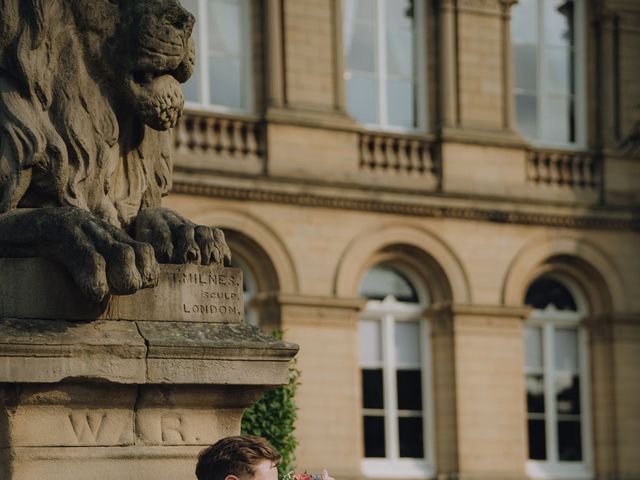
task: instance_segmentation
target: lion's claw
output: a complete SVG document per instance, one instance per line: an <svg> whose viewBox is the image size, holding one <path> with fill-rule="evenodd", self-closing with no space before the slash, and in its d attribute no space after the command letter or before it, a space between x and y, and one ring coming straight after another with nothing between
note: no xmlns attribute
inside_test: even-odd
<svg viewBox="0 0 640 480"><path fill-rule="evenodd" d="M130 230L133 237L140 241L150 243L154 248L157 260L162 263L184 264L189 263L207 265L212 263L221 265L230 263L231 254L223 233L220 229L194 224L173 211L162 208L149 208L141 211L132 223Z"/></svg>

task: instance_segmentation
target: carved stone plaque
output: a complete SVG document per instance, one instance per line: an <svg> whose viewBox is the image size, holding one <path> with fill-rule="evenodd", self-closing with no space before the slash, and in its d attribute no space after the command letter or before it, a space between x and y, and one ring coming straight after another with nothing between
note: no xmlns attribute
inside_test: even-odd
<svg viewBox="0 0 640 480"><path fill-rule="evenodd" d="M151 289L142 290L133 295L112 297L105 313L108 318L123 320L179 321L229 323L242 322L244 317L243 303L242 272L238 269L217 266L175 265L162 265L159 286Z"/></svg>
<svg viewBox="0 0 640 480"><path fill-rule="evenodd" d="M162 265L158 287L141 290L132 295L110 297L101 303L93 303L80 295L69 274L61 267L49 261L37 258L24 259L0 259L0 318L91 320L99 319L112 320L237 323L243 321L244 313L242 272L238 269L217 266L183 265Z"/></svg>

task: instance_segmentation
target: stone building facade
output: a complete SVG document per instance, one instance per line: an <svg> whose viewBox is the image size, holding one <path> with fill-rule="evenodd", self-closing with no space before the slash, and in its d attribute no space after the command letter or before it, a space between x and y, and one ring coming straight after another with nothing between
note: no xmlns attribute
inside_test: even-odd
<svg viewBox="0 0 640 480"><path fill-rule="evenodd" d="M165 203L195 221L225 229L237 265L245 270L249 321L284 330L287 339L301 344L297 464L311 472L327 466L336 478L546 479L640 479L640 12L640 1L624 0L182 0L198 17L199 70L187 86L187 111L175 133L174 191Z"/></svg>

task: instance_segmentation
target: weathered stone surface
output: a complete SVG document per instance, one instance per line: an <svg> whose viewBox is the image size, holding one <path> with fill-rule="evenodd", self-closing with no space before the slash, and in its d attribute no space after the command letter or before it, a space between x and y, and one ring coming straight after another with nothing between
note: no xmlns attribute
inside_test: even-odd
<svg viewBox="0 0 640 480"><path fill-rule="evenodd" d="M195 18L175 0L139 0L123 2L84 0L39 1L33 0L5 0L0 18L0 207L0 257L43 256L63 264L84 296L95 303L111 294L124 295L157 285L159 273L158 263L222 264L231 256L221 230L194 224L175 212L161 208L161 198L170 191L172 169L170 129L176 125L185 101L179 84L189 79L194 69L195 53L191 35Z"/></svg>
<svg viewBox="0 0 640 480"><path fill-rule="evenodd" d="M0 323L0 383L48 383L81 378L89 380L123 383L262 385L276 385L286 383L288 374L287 363L297 352L297 346L264 335L256 327L245 324L232 324L110 321L104 320L87 323L56 321L2 319Z"/></svg>
<svg viewBox="0 0 640 480"><path fill-rule="evenodd" d="M70 378L92 378L97 380L124 383L135 383L144 382L146 377L145 355L147 350L144 339L139 334L135 324L130 322L116 322L98 321L90 323L81 323L64 321L12 319L0 319L0 383L42 383L57 382Z"/></svg>
<svg viewBox="0 0 640 480"><path fill-rule="evenodd" d="M178 478L191 478L198 451L218 439L238 432L243 410L261 395L262 387L212 385L194 386L149 385L131 386L108 383L73 383L23 386L0 385L0 478L13 480L66 479L141 479L168 480Z"/></svg>
<svg viewBox="0 0 640 480"><path fill-rule="evenodd" d="M103 319L200 322L242 322L244 315L242 288L242 274L240 270L212 265L206 266L188 265L161 265L158 287L139 291L134 295L108 297L100 305L84 298L68 273L59 266L45 259L33 258L29 259L0 259L0 318L52 320L60 319L73 320L88 320Z"/></svg>

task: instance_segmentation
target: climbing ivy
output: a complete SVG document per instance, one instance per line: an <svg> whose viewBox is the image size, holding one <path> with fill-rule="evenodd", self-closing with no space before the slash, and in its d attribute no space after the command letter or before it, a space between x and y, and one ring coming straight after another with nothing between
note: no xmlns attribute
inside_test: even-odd
<svg viewBox="0 0 640 480"><path fill-rule="evenodd" d="M241 429L243 434L250 434L265 438L278 450L282 457L278 470L280 476L284 476L287 472L293 470L297 443L294 433L297 416L297 409L294 399L299 384L300 372L297 368L294 359L289 366L289 384L266 391L261 399L245 411L242 420ZM283 333L277 332L273 335L281 339Z"/></svg>

